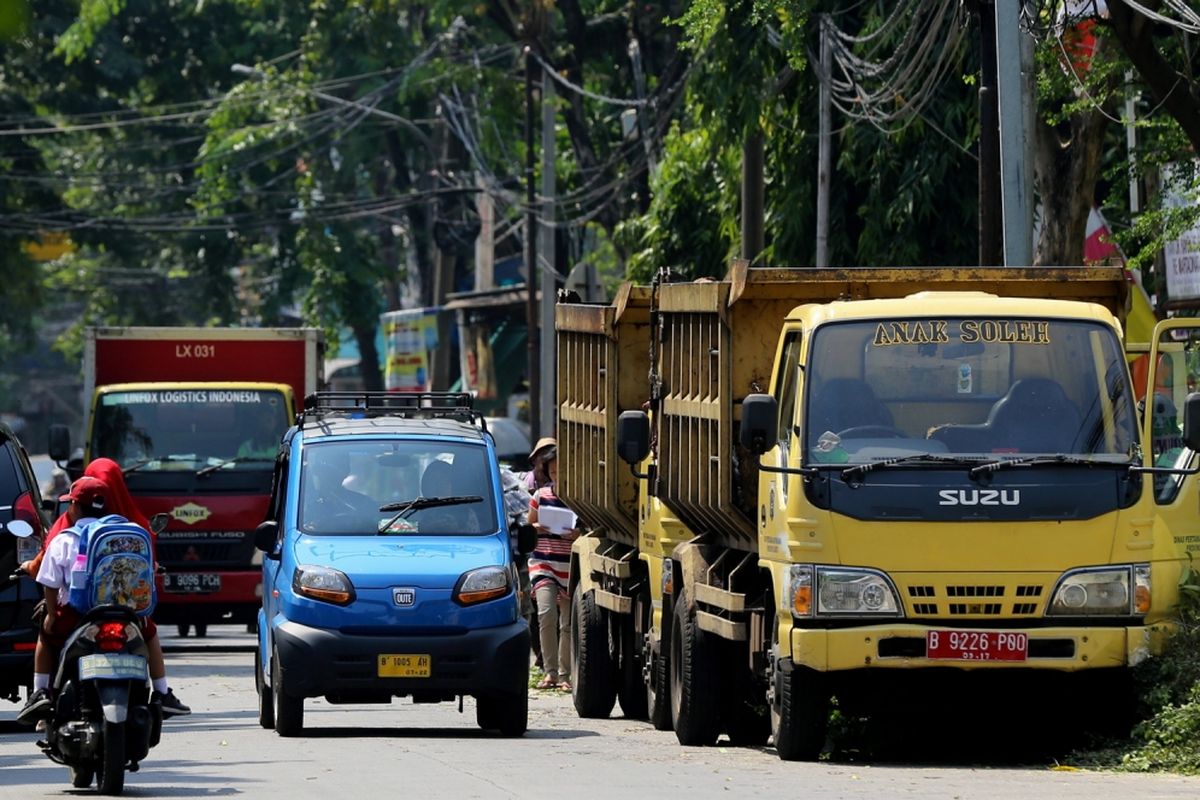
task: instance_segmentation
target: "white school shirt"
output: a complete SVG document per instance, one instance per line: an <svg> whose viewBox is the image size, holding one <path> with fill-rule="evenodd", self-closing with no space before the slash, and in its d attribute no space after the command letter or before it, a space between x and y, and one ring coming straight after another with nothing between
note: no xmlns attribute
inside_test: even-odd
<svg viewBox="0 0 1200 800"><path fill-rule="evenodd" d="M70 574L79 551L79 532L96 518L81 518L76 524L61 531L51 540L36 579L38 583L58 590L58 603L59 607L68 605L70 586Z"/></svg>

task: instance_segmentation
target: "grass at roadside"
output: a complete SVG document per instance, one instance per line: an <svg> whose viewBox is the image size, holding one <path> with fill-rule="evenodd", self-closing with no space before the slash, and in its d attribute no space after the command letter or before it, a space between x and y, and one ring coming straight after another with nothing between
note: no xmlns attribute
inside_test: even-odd
<svg viewBox="0 0 1200 800"><path fill-rule="evenodd" d="M1137 772L1166 771L1200 775L1200 574L1189 568L1181 581L1181 599L1178 616L1178 629L1161 657L1149 660L1135 670L1135 675L1141 720L1126 740L1106 743L1091 750L1076 753L1070 760L1071 764Z"/></svg>

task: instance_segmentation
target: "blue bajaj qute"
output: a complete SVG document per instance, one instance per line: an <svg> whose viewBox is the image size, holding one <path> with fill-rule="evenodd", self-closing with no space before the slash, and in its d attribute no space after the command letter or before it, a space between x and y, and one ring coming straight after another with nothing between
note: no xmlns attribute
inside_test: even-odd
<svg viewBox="0 0 1200 800"><path fill-rule="evenodd" d="M318 394L305 399L306 409L283 440L277 462L270 518L257 529L256 545L264 551L263 596L255 670L261 725L293 737L304 730L304 698L323 697L330 703L389 703L393 697L412 697L415 702L444 702L474 696L479 727L518 737L527 730L529 634L520 613L513 541L504 516L495 447L464 395ZM532 548L532 530L522 530L518 549Z"/></svg>

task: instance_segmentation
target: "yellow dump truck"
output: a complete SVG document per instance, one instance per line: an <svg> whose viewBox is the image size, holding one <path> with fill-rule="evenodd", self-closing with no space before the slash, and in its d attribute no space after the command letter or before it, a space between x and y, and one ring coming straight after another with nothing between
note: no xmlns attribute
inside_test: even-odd
<svg viewBox="0 0 1200 800"><path fill-rule="evenodd" d="M685 744L710 744L724 731L733 742L764 743L770 734L782 759L815 759L824 744L831 696L844 710L869 712L919 678L923 691L952 692L958 675L1086 676L1119 685L1130 667L1159 650L1166 635L1185 559L1200 548L1190 535L1200 499L1191 463L1200 438L1200 400L1179 387L1169 403L1154 403L1140 420L1120 339L1127 287L1123 271L1110 268L752 269L738 262L726 280L625 289L612 306L559 305L560 494L596 532L576 542L573 564L575 706L584 715L607 715L618 695L628 716L646 712ZM1195 322L1160 324L1149 354L1191 348Z"/></svg>

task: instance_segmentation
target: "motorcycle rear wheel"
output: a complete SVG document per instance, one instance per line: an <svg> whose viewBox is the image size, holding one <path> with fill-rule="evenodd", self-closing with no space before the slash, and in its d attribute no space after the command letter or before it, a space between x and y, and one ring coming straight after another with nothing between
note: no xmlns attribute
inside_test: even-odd
<svg viewBox="0 0 1200 800"><path fill-rule="evenodd" d="M119 795L123 790L125 775L126 753L126 729L124 723L113 723L105 721L103 725L102 757L97 776L97 788L100 794L109 795Z"/></svg>

